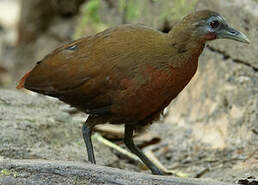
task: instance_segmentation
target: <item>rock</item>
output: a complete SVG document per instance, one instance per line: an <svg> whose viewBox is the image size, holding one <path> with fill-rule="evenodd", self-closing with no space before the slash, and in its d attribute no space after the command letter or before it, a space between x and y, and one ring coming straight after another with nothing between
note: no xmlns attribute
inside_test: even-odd
<svg viewBox="0 0 258 185"><path fill-rule="evenodd" d="M86 164L81 164L77 162L57 161L52 161L50 162L42 160L2 160L0 163L0 184L10 185L17 184L24 185L29 184L33 185L44 184L44 185L61 184L67 185L74 184L79 184L102 185L102 184L109 185L119 184L120 185L148 185L152 184L173 185L234 185L230 183L225 183L209 180L185 178L180 178L165 176L149 175L140 173L130 172L123 170L116 169L107 167L101 167L96 165Z"/></svg>
<svg viewBox="0 0 258 185"><path fill-rule="evenodd" d="M87 162L87 155L84 143L81 134L81 127L84 120L86 120L86 115L80 114L76 116L72 116L63 111L64 104L55 99L42 96L25 94L21 92L8 90L0 90L0 157L16 159L35 159L62 160ZM96 156L98 164L110 166L114 165L118 159L115 155L111 153L110 149L106 147L102 144L95 141L94 145L96 148Z"/></svg>
<svg viewBox="0 0 258 185"><path fill-rule="evenodd" d="M198 4L198 9L211 9L218 12L225 17L232 26L246 33L251 41L250 45L243 44L238 42L218 40L212 43L208 43L204 52L200 58L198 71L190 83L186 88L170 106L169 115L165 122L173 123L182 128L189 129L193 140L214 149L222 151L229 150L239 159L243 157L254 165L252 168L249 164L250 170L258 165L257 155L258 140L258 136L257 132L258 128L258 98L257 100L258 92L257 86L258 78L258 65L257 61L258 55L258 31L257 33L258 26L257 1L249 0L244 1L236 0L230 0L226 2L221 0L216 1L200 0ZM232 164L232 168L240 169L248 165L242 163L242 160L237 160Z"/></svg>

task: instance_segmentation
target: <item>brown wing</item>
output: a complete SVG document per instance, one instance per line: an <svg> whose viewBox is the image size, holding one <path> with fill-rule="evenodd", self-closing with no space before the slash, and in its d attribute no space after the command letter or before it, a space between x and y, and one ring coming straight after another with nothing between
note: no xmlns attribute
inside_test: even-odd
<svg viewBox="0 0 258 185"><path fill-rule="evenodd" d="M113 103L112 98L123 92L120 86L120 82L124 79L128 80L133 79L135 90L145 81L142 75L143 65L156 65L162 61L167 62L167 51L159 48L167 43L163 34L143 26L126 25L113 28L92 36L84 38L66 45L57 49L47 56L35 66L36 67L22 79L19 87L23 86L28 89L44 94L57 97L63 101L76 107L82 109L89 109L97 111L106 111L108 106ZM145 36L143 40L142 35ZM164 56L162 52L166 54Z"/></svg>
<svg viewBox="0 0 258 185"><path fill-rule="evenodd" d="M25 88L45 94L51 94L60 93L77 87L92 79L105 80L106 76L104 75L121 72L121 75L134 76L134 69L146 62L151 61L145 53L155 52L155 47L151 44L142 42L142 35L145 35L147 41L162 35L158 32L143 26L125 25L105 30L105 31L95 35L78 40L57 49L47 56L35 66L35 68L24 77L18 87L24 86ZM144 48L154 48L153 51L146 52ZM149 40L147 37L149 34Z"/></svg>
<svg viewBox="0 0 258 185"><path fill-rule="evenodd" d="M31 90L40 92L46 94L50 94L61 93L79 86L88 81L96 69L93 65L93 61L90 60L90 56L89 52L86 48L85 44L90 44L90 38L85 38L80 40L76 41L57 49L43 59L42 61L38 62L34 69L31 71L25 80L24 87Z"/></svg>

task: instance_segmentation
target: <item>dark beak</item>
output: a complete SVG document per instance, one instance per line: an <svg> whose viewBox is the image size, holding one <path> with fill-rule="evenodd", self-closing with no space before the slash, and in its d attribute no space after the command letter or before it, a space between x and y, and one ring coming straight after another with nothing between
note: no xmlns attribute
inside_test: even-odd
<svg viewBox="0 0 258 185"><path fill-rule="evenodd" d="M228 39L235 40L241 42L247 43L249 44L250 42L246 35L238 31L231 27L228 26L224 28L217 32L217 38L222 39Z"/></svg>

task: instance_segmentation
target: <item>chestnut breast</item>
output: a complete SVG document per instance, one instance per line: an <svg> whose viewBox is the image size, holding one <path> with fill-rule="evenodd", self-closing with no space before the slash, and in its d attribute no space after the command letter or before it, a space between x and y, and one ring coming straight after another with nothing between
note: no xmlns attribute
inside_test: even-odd
<svg viewBox="0 0 258 185"><path fill-rule="evenodd" d="M120 89L114 93L113 99L114 103L111 110L114 113L126 116L126 117L139 120L143 120L150 115L160 111L164 109L183 89L188 83L194 75L197 69L198 63L198 57L193 57L187 62L183 65L179 67L175 67L168 65L167 68L158 68L155 66L146 65L141 67L141 75L134 78L130 79L125 78L120 80Z"/></svg>

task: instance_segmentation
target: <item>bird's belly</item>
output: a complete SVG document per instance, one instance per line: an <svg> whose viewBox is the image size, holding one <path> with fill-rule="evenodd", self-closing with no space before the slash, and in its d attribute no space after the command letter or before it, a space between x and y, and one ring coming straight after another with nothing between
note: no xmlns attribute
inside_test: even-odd
<svg viewBox="0 0 258 185"><path fill-rule="evenodd" d="M121 91L120 91L117 97L116 102L112 108L112 112L122 115L127 116L128 119L133 121L142 120L154 113L162 111L183 89L187 84L195 73L197 68L197 62L194 64L186 64L180 68L174 68L172 67L168 69L158 69L150 66L146 66L144 72L144 83L140 83L139 80L131 79L133 80L126 79L122 79L120 82L121 86L128 87Z"/></svg>

